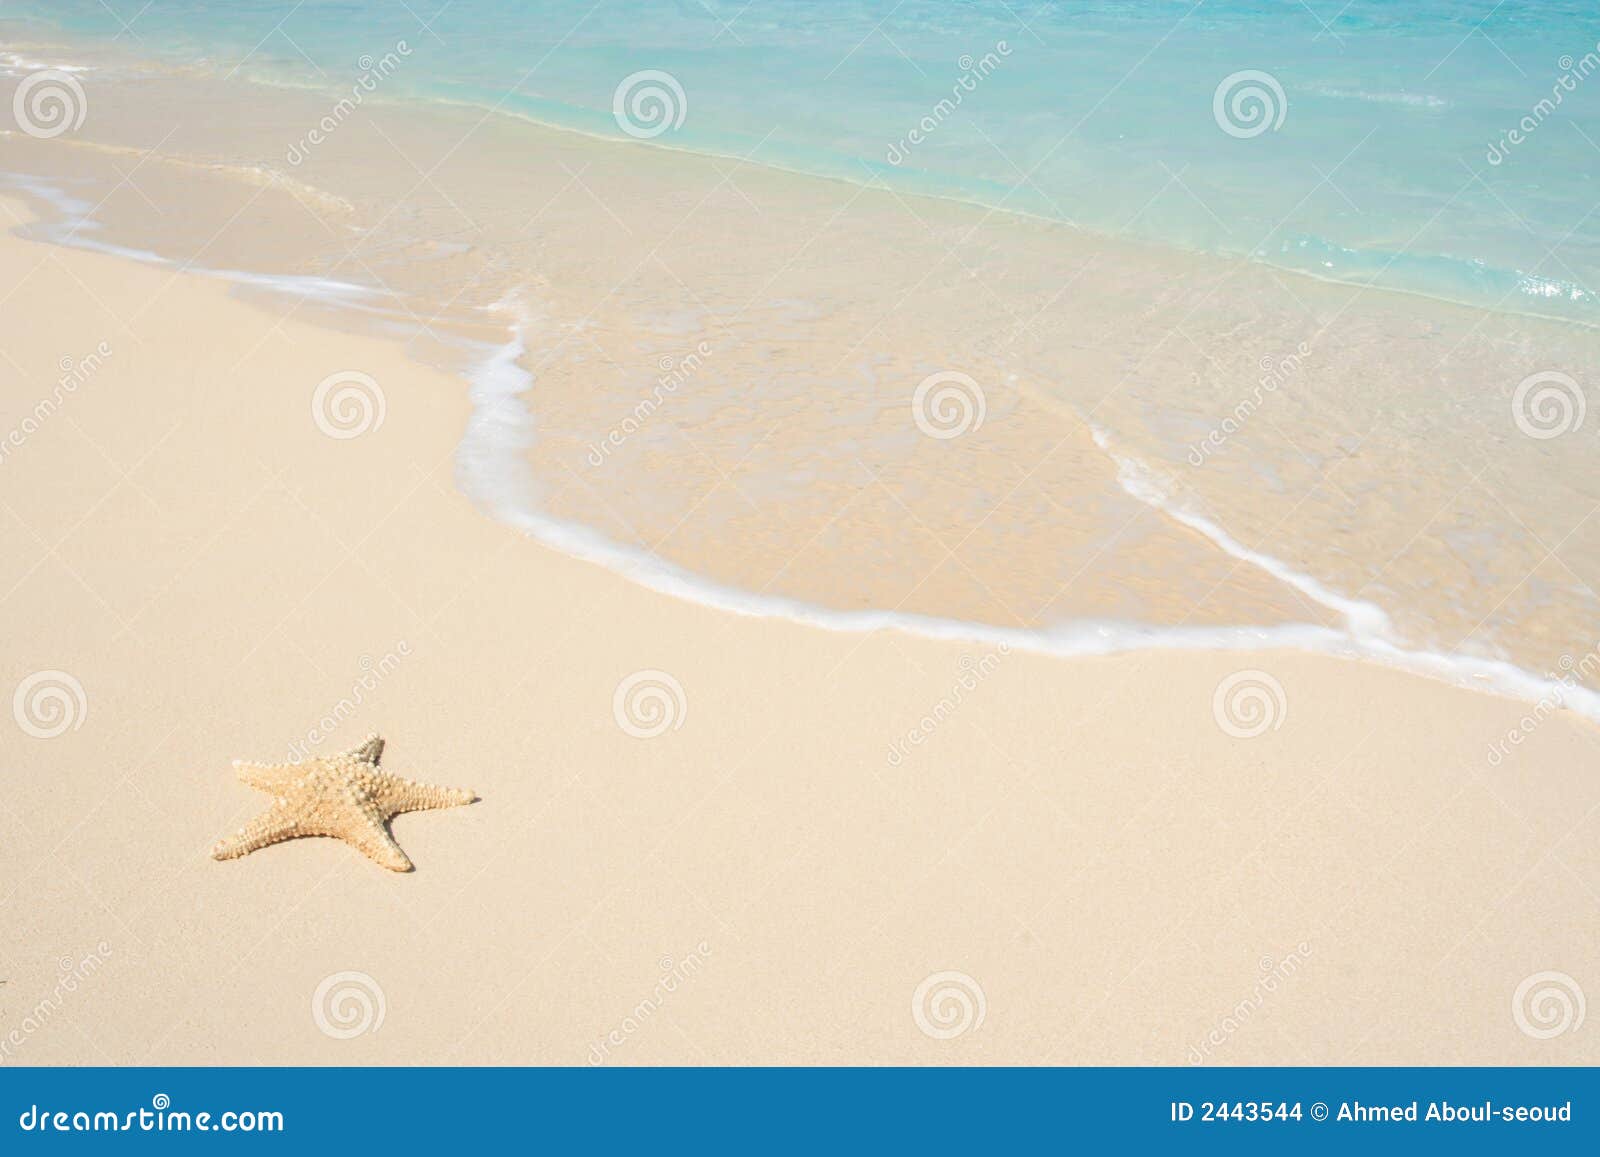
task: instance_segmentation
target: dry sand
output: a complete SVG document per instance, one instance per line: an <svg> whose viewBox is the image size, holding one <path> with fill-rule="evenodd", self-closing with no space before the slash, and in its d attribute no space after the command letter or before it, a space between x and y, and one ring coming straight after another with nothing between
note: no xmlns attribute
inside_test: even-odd
<svg viewBox="0 0 1600 1157"><path fill-rule="evenodd" d="M244 302L218 282L3 236L0 250L0 441L104 341L103 363L0 458L0 686L6 699L37 672L67 673L67 717L6 718L0 732L0 1059L7 1063L704 1063L708 1062L1597 1063L1600 1028L1592 1021L1541 1040L1542 992L1600 994L1600 781L1594 728L1558 713L1493 766L1487 750L1528 707L1372 666L1298 654L1151 653L1073 662L885 633L851 635L723 614L658 595L517 536L480 513L452 487L452 455L468 411L460 380L412 363L394 343L308 325L287 300ZM397 876L333 840L300 840L218 864L205 851L266 801L234 779L229 762L350 748L372 729L386 735L389 771L478 791L474 806L400 817L394 831L418 870ZM312 391L331 373L371 374L387 401L382 426L342 441L312 421ZM1218 682L1243 668L1268 672L1285 693L1277 727L1249 740L1226 735L1212 716ZM675 728L636 739L613 716L618 683L641 670L668 672L683 691ZM966 994L913 1013L918 987ZM890 751L925 716L939 718L920 743Z"/></svg>

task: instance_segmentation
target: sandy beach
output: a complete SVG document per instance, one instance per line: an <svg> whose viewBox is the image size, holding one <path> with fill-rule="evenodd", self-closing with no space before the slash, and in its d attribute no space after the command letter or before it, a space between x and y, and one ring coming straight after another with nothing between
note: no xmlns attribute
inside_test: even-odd
<svg viewBox="0 0 1600 1157"><path fill-rule="evenodd" d="M463 381L382 337L312 323L288 296L241 293L222 280L16 237L30 209L0 201L0 391L5 413L0 471L0 682L14 711L0 731L0 1059L15 1064L1392 1063L1600 1063L1600 1033L1550 1030L1600 987L1600 735L1586 719L1368 663L1286 651L1156 651L1073 659L892 631L846 632L694 606L543 546L485 515L456 487L456 455L470 411ZM233 778L231 760L287 761L352 748L379 731L392 772L476 791L472 806L400 817L393 830L417 871L391 874L335 840L297 840L219 864L206 851L268 802ZM356 436L331 435L313 400L331 376L382 397Z"/></svg>

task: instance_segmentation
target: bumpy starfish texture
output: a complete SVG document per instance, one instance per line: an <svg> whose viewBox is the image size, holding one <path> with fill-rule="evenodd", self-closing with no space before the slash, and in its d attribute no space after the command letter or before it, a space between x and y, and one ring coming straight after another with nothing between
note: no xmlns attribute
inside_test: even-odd
<svg viewBox="0 0 1600 1157"><path fill-rule="evenodd" d="M434 787L410 781L378 769L385 742L375 734L354 750L297 764L270 765L236 760L234 766L242 782L276 797L273 806L212 848L212 856L219 860L237 858L274 843L305 836L325 836L344 840L387 869L403 872L413 870L412 862L396 843L388 828L388 821L400 813L473 803L477 796L469 790Z"/></svg>

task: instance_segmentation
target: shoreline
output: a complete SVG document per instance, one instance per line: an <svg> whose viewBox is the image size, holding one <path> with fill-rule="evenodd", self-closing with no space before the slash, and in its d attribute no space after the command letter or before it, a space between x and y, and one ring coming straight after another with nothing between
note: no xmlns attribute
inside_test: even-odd
<svg viewBox="0 0 1600 1157"><path fill-rule="evenodd" d="M1008 630L969 620L932 618L883 608L853 612L731 587L610 540L590 528L542 514L531 500L505 500L506 478L516 478L520 453L529 446L536 417L522 401L536 386L518 375L516 362L526 344L520 328L512 324L512 339L467 374L474 409L456 454L465 494L499 521L576 560L593 563L645 589L718 611L758 618L774 618L828 631L857 634L893 629L914 638L1002 646L1022 652L1065 659L1106 656L1145 651L1269 651L1287 649L1405 672L1477 694L1493 695L1538 711L1569 710L1600 728L1600 691L1566 681L1581 660L1543 677L1505 662L1409 650L1385 637L1387 618L1380 608L1324 593L1311 596L1345 615L1346 629L1331 629L1308 623L1260 626L1177 628L1127 622L1077 622L1062 628ZM1281 562L1247 552L1215 526L1197 529L1240 561L1275 573ZM1183 517L1151 498L1134 496L1172 517ZM1309 575L1295 579L1320 587Z"/></svg>
<svg viewBox="0 0 1600 1157"><path fill-rule="evenodd" d="M1551 698L1600 723L1600 693L1563 685L1553 670L1580 650L1576 643L1549 662L1544 675L1504 658L1454 655L1397 642L1377 604L1336 593L1319 577L1289 562L1241 544L1213 518L1130 485L1124 476L1125 460L1106 449L1103 431L1089 424L1088 431L1115 466L1116 482L1128 496L1199 536L1227 557L1225 579L1244 563L1345 620L1345 629L1279 616L1279 621L1206 623L1139 622L1089 614L1070 614L1058 625L1007 628L989 620L880 607L860 611L732 583L640 549L580 520L543 510L531 497L521 456L533 448L538 416L522 399L536 387L534 374L515 363L529 348L514 324L511 340L488 355L498 377L488 389L473 380L479 369L468 368L469 394L488 398L491 409L469 425L460 453L478 463L460 472L475 479L473 499L515 526L586 560L598 561L648 587L735 613L772 615L848 632L894 627L918 636L995 643L1065 656L1164 648L1245 650L1287 644L1311 651L1396 667L1474 690L1504 695L1543 710ZM199 273L320 301L334 310L362 307L347 299L357 286L302 274L264 275L197 269ZM142 251L126 251L79 236L76 243L177 268L192 269L188 263ZM551 133L580 135L615 146L623 143L562 126L545 126ZM502 440L495 445L470 444L487 429ZM238 172L212 169L228 180L241 179ZM1067 401L1064 408L1083 422L1080 409ZM322 195L349 204L337 194L323 189ZM1150 476L1150 465L1135 457L1140 469ZM1072 227L1040 218L1053 229ZM487 481L482 462L494 462ZM84 218L71 226L81 233Z"/></svg>
<svg viewBox="0 0 1600 1157"><path fill-rule="evenodd" d="M774 618L843 634L895 630L916 638L1004 646L1029 653L1067 659L1151 651L1269 651L1283 648L1406 672L1476 693L1498 696L1537 711L1539 719L1553 710L1571 710L1591 724L1600 725L1600 691L1567 682L1577 660L1560 675L1531 672L1508 662L1410 649L1388 637L1387 615L1377 606L1328 593L1319 581L1238 544L1219 526L1169 505L1153 484L1146 464L1121 458L1109 448L1104 430L1089 426L1097 445L1116 463L1121 485L1136 500L1193 529L1235 559L1294 586L1305 584L1309 597L1345 618L1344 629L1306 622L1189 627L1119 621L1078 620L1058 627L1009 629L975 621L880 609L855 611L734 587L618 542L587 526L542 513L519 478L521 454L532 447L537 420L525 401L537 385L517 363L528 352L523 327L511 309L497 309L509 339L502 345L461 338L462 382L475 407L457 451L457 474L473 502L498 520L575 559L597 564L639 586L714 610L761 618ZM0 173L0 181L55 207L66 219L46 226L48 236L66 226L71 239L51 238L44 243L91 252L317 304L337 312L351 310L399 320L403 312L381 310L361 299L382 300L386 290L309 276L197 267L156 254L82 236L100 224L79 211L92 208L37 175ZM467 356L475 346L487 351L477 361ZM238 173L212 168L230 179L243 180Z"/></svg>

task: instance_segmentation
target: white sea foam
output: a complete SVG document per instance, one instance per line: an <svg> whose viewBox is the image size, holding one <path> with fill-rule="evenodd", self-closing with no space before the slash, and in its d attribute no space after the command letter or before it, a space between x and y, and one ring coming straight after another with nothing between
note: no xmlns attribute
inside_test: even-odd
<svg viewBox="0 0 1600 1157"><path fill-rule="evenodd" d="M0 75L17 75L45 70L67 73L79 73L91 71L90 66L60 62L50 62L28 58L10 51L0 51Z"/></svg>
<svg viewBox="0 0 1600 1157"><path fill-rule="evenodd" d="M1020 629L886 610L844 611L719 583L646 551L619 543L591 528L543 512L526 454L536 435L536 420L525 399L537 383L520 364L535 319L522 301L510 298L492 308L508 322L512 338L502 345L485 345L469 376L472 413L457 453L457 479L464 492L493 516L561 552L607 568L651 590L732 614L789 620L825 630L854 633L891 630L933 639L976 642L1061 657L1101 656L1145 650L1236 651L1287 649L1373 661L1464 687L1569 707L1600 723L1600 693L1527 672L1503 660L1409 650L1395 638L1389 616L1373 603L1347 597L1277 558L1243 545L1215 521L1177 504L1152 470L1113 449L1109 433L1091 426L1094 442L1114 460L1120 485L1132 497L1202 535L1227 554L1260 569L1341 616L1343 630L1311 624L1220 627L1156 626L1118 621L1086 620L1044 628ZM391 313L366 303L384 291L316 276L266 274L184 265L169 258L85 236L102 228L92 217L93 206L61 188L23 174L0 172L0 181L50 204L62 217L42 227L54 242L373 313Z"/></svg>
<svg viewBox="0 0 1600 1157"><path fill-rule="evenodd" d="M1388 640L1393 637L1388 614L1374 604L1340 595L1315 578L1293 568L1281 560L1245 546L1213 520L1193 512L1172 501L1166 487L1144 465L1113 451L1108 432L1091 424L1092 439L1116 463L1119 485L1131 496L1202 535L1229 556L1253 565L1301 593L1312 601L1341 615L1350 634L1357 638Z"/></svg>
<svg viewBox="0 0 1600 1157"><path fill-rule="evenodd" d="M96 236L104 226L92 217L95 206L56 185L25 174L0 172L0 184L19 189L52 207L60 215L57 220L37 223L38 233L54 244L115 256L299 298L378 313L388 313L365 303L392 295L383 290L313 275L273 274L194 265L174 260L154 252L123 246Z"/></svg>
<svg viewBox="0 0 1600 1157"><path fill-rule="evenodd" d="M1600 722L1600 693L1581 687L1570 687L1551 678L1536 675L1503 660L1476 656L1450 655L1407 647L1396 637L1390 616L1376 604L1342 595L1280 559L1246 547L1213 520L1190 511L1172 500L1167 490L1145 466L1113 450L1108 432L1091 425L1093 441L1117 464L1119 482L1125 492L1201 534L1229 556L1248 562L1344 617L1345 628L1331 649L1323 639L1313 639L1310 649L1355 655L1466 687L1493 689L1511 697L1535 701L1555 699Z"/></svg>
<svg viewBox="0 0 1600 1157"><path fill-rule="evenodd" d="M1351 100L1439 111L1450 107L1449 100L1430 94L1399 91L1376 91L1320 87L1310 90L1320 95L1335 100Z"/></svg>
<svg viewBox="0 0 1600 1157"><path fill-rule="evenodd" d="M1520 274L1517 284L1518 292L1534 297L1579 302L1593 301L1595 293L1576 282L1532 274Z"/></svg>
<svg viewBox="0 0 1600 1157"><path fill-rule="evenodd" d="M1495 692L1512 698L1569 707L1600 723L1600 693L1527 672L1506 661L1409 649L1395 640L1389 616L1373 603L1344 596L1280 560L1244 546L1213 521L1174 504L1146 467L1114 453L1123 490L1207 538L1226 553L1259 568L1343 617L1343 629L1307 624L1222 627L1153 626L1119 621L1083 620L1046 628L1020 629L886 610L845 611L727 585L692 572L647 551L622 544L589 527L549 515L540 508L526 453L535 438L536 421L526 399L537 383L519 364L534 323L519 303L510 300L495 307L510 323L512 339L502 346L490 347L470 374L473 413L458 452L457 478L464 491L487 512L562 553L605 567L648 589L732 614L790 620L825 630L854 633L889 630L933 639L974 642L1063 657L1103 656L1145 650L1224 651L1295 650L1374 662L1474 690ZM1109 434L1093 428L1096 443L1111 454Z"/></svg>

